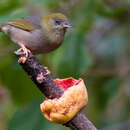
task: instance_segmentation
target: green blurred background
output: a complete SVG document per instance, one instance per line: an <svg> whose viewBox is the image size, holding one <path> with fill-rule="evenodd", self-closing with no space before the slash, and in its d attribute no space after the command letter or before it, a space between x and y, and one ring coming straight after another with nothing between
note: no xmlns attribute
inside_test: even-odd
<svg viewBox="0 0 130 130"><path fill-rule="evenodd" d="M96 125L96 127L102 130L130 130L130 59L129 61L130 52L130 0L59 0L0 0L0 23L7 21L7 20L31 15L46 15L52 12L63 12L75 26L74 30L69 30L67 34L63 45L55 51L49 54L43 55L39 55L40 62L51 70L51 74L53 78L59 77L60 78L73 77L78 79L80 77L84 79L89 93L89 101L87 106L83 111L88 118ZM17 59L13 54L14 50L18 49L18 46L11 42L9 38L0 32L0 130L65 130L69 129L60 125L56 125L48 122L42 116L39 105L44 99L44 97L17 63Z"/></svg>

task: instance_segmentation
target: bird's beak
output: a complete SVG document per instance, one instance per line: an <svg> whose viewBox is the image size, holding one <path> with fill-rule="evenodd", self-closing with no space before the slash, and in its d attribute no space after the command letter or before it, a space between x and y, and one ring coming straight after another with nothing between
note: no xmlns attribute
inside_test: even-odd
<svg viewBox="0 0 130 130"><path fill-rule="evenodd" d="M62 23L63 27L68 28L73 28L74 26L67 21L66 21Z"/></svg>

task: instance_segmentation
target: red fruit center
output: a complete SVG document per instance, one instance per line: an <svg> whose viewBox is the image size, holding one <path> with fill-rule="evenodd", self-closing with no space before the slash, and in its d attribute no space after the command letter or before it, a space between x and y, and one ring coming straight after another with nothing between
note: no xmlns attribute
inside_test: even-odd
<svg viewBox="0 0 130 130"><path fill-rule="evenodd" d="M57 85L64 91L68 89L70 87L74 86L75 84L75 86L79 84L82 79L76 80L73 78L68 78L64 79L56 79L54 80Z"/></svg>

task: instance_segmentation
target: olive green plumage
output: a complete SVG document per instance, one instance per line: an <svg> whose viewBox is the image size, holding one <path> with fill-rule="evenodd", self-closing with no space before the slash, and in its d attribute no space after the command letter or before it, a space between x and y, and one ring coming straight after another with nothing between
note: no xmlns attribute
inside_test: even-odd
<svg viewBox="0 0 130 130"><path fill-rule="evenodd" d="M34 54L47 53L54 50L59 47L62 43L63 42L66 31L67 28L72 27L71 23L70 25L67 19L63 14L59 13L55 13L47 16L34 16L23 18L16 19L14 20L10 20L6 23L0 26L0 31L1 31L8 35L12 40L23 48L23 46L28 49Z"/></svg>
<svg viewBox="0 0 130 130"><path fill-rule="evenodd" d="M32 31L38 29L32 25L25 19L15 19L17 20L12 20L8 21L8 25L9 24L17 28L19 28L26 31Z"/></svg>

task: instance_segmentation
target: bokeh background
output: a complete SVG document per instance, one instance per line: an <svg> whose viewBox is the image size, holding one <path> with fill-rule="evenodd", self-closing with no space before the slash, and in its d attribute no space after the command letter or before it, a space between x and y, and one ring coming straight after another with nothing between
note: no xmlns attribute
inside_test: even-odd
<svg viewBox="0 0 130 130"><path fill-rule="evenodd" d="M68 31L63 45L58 49L50 54L40 55L38 57L41 63L46 66L51 70L51 74L53 78L59 77L60 78L72 77L77 78L83 78L87 87L89 95L89 102L87 106L83 111L86 116L96 125L96 127L102 130L130 130L130 59L130 0L59 0L0 0L0 23L4 23L6 20L33 15L46 15L53 12L63 12L75 26L75 28ZM14 50L18 49L18 46L12 42L6 35L0 33L0 130L65 130L69 129L60 125L56 125L48 122L42 117L39 106L44 99L44 97L41 93L35 86L18 64L16 58L13 54Z"/></svg>

